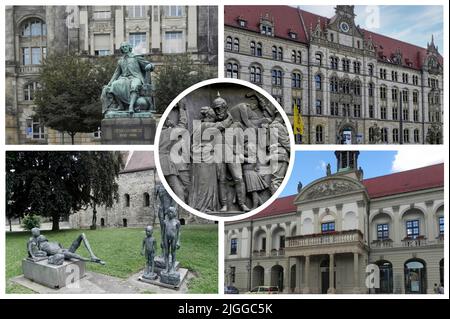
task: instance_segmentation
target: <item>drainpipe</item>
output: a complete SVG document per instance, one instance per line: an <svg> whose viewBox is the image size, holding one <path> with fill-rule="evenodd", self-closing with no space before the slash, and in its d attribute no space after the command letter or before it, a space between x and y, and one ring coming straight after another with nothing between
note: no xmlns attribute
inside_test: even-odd
<svg viewBox="0 0 450 319"><path fill-rule="evenodd" d="M252 277L252 264L253 238L253 220L251 220L250 223L250 242L249 261L249 265L248 263L249 268L248 273L249 271L248 277L248 281L247 285L248 287L248 291L249 291L253 288L251 287Z"/></svg>
<svg viewBox="0 0 450 319"><path fill-rule="evenodd" d="M307 51L307 55L308 75L308 122L308 144L312 144L311 141L311 81L311 74L310 55L310 45L308 42Z"/></svg>
<svg viewBox="0 0 450 319"><path fill-rule="evenodd" d="M403 89L400 89L399 92L400 101L399 108L400 115L399 130L399 144L403 144L403 100Z"/></svg>
<svg viewBox="0 0 450 319"><path fill-rule="evenodd" d="M422 103L422 144L426 144L425 139L425 107L424 103L425 99L424 90L424 72L422 67L421 72L421 87Z"/></svg>

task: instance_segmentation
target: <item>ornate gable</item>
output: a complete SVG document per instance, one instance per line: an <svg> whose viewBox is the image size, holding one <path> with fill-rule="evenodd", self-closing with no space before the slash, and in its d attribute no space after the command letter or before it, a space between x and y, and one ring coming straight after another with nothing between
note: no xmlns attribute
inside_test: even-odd
<svg viewBox="0 0 450 319"><path fill-rule="evenodd" d="M322 178L314 182L303 189L301 191L297 196L294 202L296 204L303 201L306 201L322 199L359 191L365 191L365 187L358 181L352 178L346 176L332 175L334 176L326 177Z"/></svg>

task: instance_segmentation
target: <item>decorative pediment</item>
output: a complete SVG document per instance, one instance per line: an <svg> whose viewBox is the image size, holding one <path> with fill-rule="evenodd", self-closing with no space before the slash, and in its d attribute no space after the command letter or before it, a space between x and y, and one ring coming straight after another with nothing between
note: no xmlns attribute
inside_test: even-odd
<svg viewBox="0 0 450 319"><path fill-rule="evenodd" d="M294 202L322 199L327 197L331 197L364 190L364 186L356 180L349 177L343 176L333 176L320 179L303 189Z"/></svg>

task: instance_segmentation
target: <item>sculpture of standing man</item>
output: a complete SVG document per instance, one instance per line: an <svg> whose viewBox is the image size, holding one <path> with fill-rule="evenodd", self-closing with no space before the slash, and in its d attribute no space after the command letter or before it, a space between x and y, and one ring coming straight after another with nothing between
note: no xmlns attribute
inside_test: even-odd
<svg viewBox="0 0 450 319"><path fill-rule="evenodd" d="M129 43L123 42L120 47L120 51L124 55L119 59L117 67L112 77L107 85L103 89L101 98L103 103L103 113L110 111L125 111L128 107L128 112L132 115L135 111L144 110L149 110L154 108L153 102L150 97L151 85L147 74L154 70L154 65L139 55L132 54L132 47Z"/></svg>

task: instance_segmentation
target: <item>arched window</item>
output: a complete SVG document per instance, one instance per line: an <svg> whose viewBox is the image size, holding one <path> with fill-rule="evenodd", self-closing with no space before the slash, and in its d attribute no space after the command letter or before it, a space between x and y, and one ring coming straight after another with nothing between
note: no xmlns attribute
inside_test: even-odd
<svg viewBox="0 0 450 319"><path fill-rule="evenodd" d="M280 70L275 69L273 70L272 71L272 85L278 86L282 86L282 71Z"/></svg>
<svg viewBox="0 0 450 319"><path fill-rule="evenodd" d="M315 82L316 90L322 90L322 78L320 74L316 74L318 75L315 75Z"/></svg>
<svg viewBox="0 0 450 319"><path fill-rule="evenodd" d="M251 55L255 56L256 54L256 45L254 41L251 41L250 46Z"/></svg>
<svg viewBox="0 0 450 319"><path fill-rule="evenodd" d="M39 88L39 83L37 82L29 82L31 83L27 83L24 87L24 100L27 101L31 101L34 99L34 95L35 91Z"/></svg>
<svg viewBox="0 0 450 319"><path fill-rule="evenodd" d="M376 262L376 264L379 268L379 273L380 277L379 288L376 289L376 293L385 294L393 293L393 270L392 263L388 261L384 260L380 260Z"/></svg>
<svg viewBox="0 0 450 319"><path fill-rule="evenodd" d="M277 58L277 51L278 51L276 46L272 46L272 58L276 60Z"/></svg>
<svg viewBox="0 0 450 319"><path fill-rule="evenodd" d="M302 55L301 51L297 51L297 63L300 64L302 63Z"/></svg>
<svg viewBox="0 0 450 319"><path fill-rule="evenodd" d="M368 93L369 97L373 97L374 93L374 87L373 83L369 83L368 86Z"/></svg>
<svg viewBox="0 0 450 319"><path fill-rule="evenodd" d="M233 45L232 41L232 37L230 36L229 35L226 39L226 50L230 50L231 52L232 48L232 44Z"/></svg>
<svg viewBox="0 0 450 319"><path fill-rule="evenodd" d="M24 21L21 25L21 36L24 37L47 36L46 30L46 26L45 22L38 18L31 18Z"/></svg>
<svg viewBox="0 0 450 319"><path fill-rule="evenodd" d="M320 115L321 113L322 115L322 101L319 99L317 99L316 102L316 114Z"/></svg>
<svg viewBox="0 0 450 319"><path fill-rule="evenodd" d="M143 195L144 208L145 207L149 207L150 205L150 196L146 191Z"/></svg>
<svg viewBox="0 0 450 319"><path fill-rule="evenodd" d="M373 64L368 64L368 74L369 76L373 76L374 67Z"/></svg>
<svg viewBox="0 0 450 319"><path fill-rule="evenodd" d="M250 82L259 84L262 82L261 79L261 68L257 66L251 66L250 69Z"/></svg>
<svg viewBox="0 0 450 319"><path fill-rule="evenodd" d="M414 134L413 132L414 136L414 143L419 143L420 141L419 133L419 129L414 129Z"/></svg>
<svg viewBox="0 0 450 319"><path fill-rule="evenodd" d="M293 63L297 63L297 55L295 50L292 50L291 59L291 60Z"/></svg>
<svg viewBox="0 0 450 319"><path fill-rule="evenodd" d="M278 60L283 60L283 49L284 48L280 47L278 49Z"/></svg>
<svg viewBox="0 0 450 319"><path fill-rule="evenodd" d="M262 44L259 42L258 41L256 48L256 56L262 56Z"/></svg>
<svg viewBox="0 0 450 319"><path fill-rule="evenodd" d="M338 84L338 79L336 77L332 77L330 80L330 92L338 93L336 92L338 92L339 82Z"/></svg>
<svg viewBox="0 0 450 319"><path fill-rule="evenodd" d="M394 128L392 132L393 141L394 143L398 143L399 141L399 130L396 128Z"/></svg>
<svg viewBox="0 0 450 319"><path fill-rule="evenodd" d="M405 143L409 143L409 129L404 129L403 132L403 140Z"/></svg>
<svg viewBox="0 0 450 319"><path fill-rule="evenodd" d="M229 62L228 64L227 62L226 73L226 77L231 78L239 79L239 67L237 63Z"/></svg>
<svg viewBox="0 0 450 319"><path fill-rule="evenodd" d="M321 125L317 125L316 128L316 143L323 143L323 127Z"/></svg>
<svg viewBox="0 0 450 319"><path fill-rule="evenodd" d="M129 194L125 194L124 197L125 203L125 207L130 207L130 196Z"/></svg>
<svg viewBox="0 0 450 319"><path fill-rule="evenodd" d="M387 143L388 141L388 129L386 128L382 128L381 131L381 140L383 143Z"/></svg>
<svg viewBox="0 0 450 319"><path fill-rule="evenodd" d="M292 88L300 88L301 86L301 74L297 72L293 72L295 73L292 73Z"/></svg>
<svg viewBox="0 0 450 319"><path fill-rule="evenodd" d="M404 263L405 287L405 292L408 293L422 294L426 293L427 288L426 283L426 267L425 262L419 259L411 259Z"/></svg>
<svg viewBox="0 0 450 319"><path fill-rule="evenodd" d="M323 65L322 64L322 54L319 52L318 51L315 55L316 64L319 66Z"/></svg>
<svg viewBox="0 0 450 319"><path fill-rule="evenodd" d="M234 38L233 47L233 51L239 52L239 40L238 38Z"/></svg>
<svg viewBox="0 0 450 319"><path fill-rule="evenodd" d="M359 81L355 81L354 84L354 93L356 96L360 96L361 94L361 83Z"/></svg>

